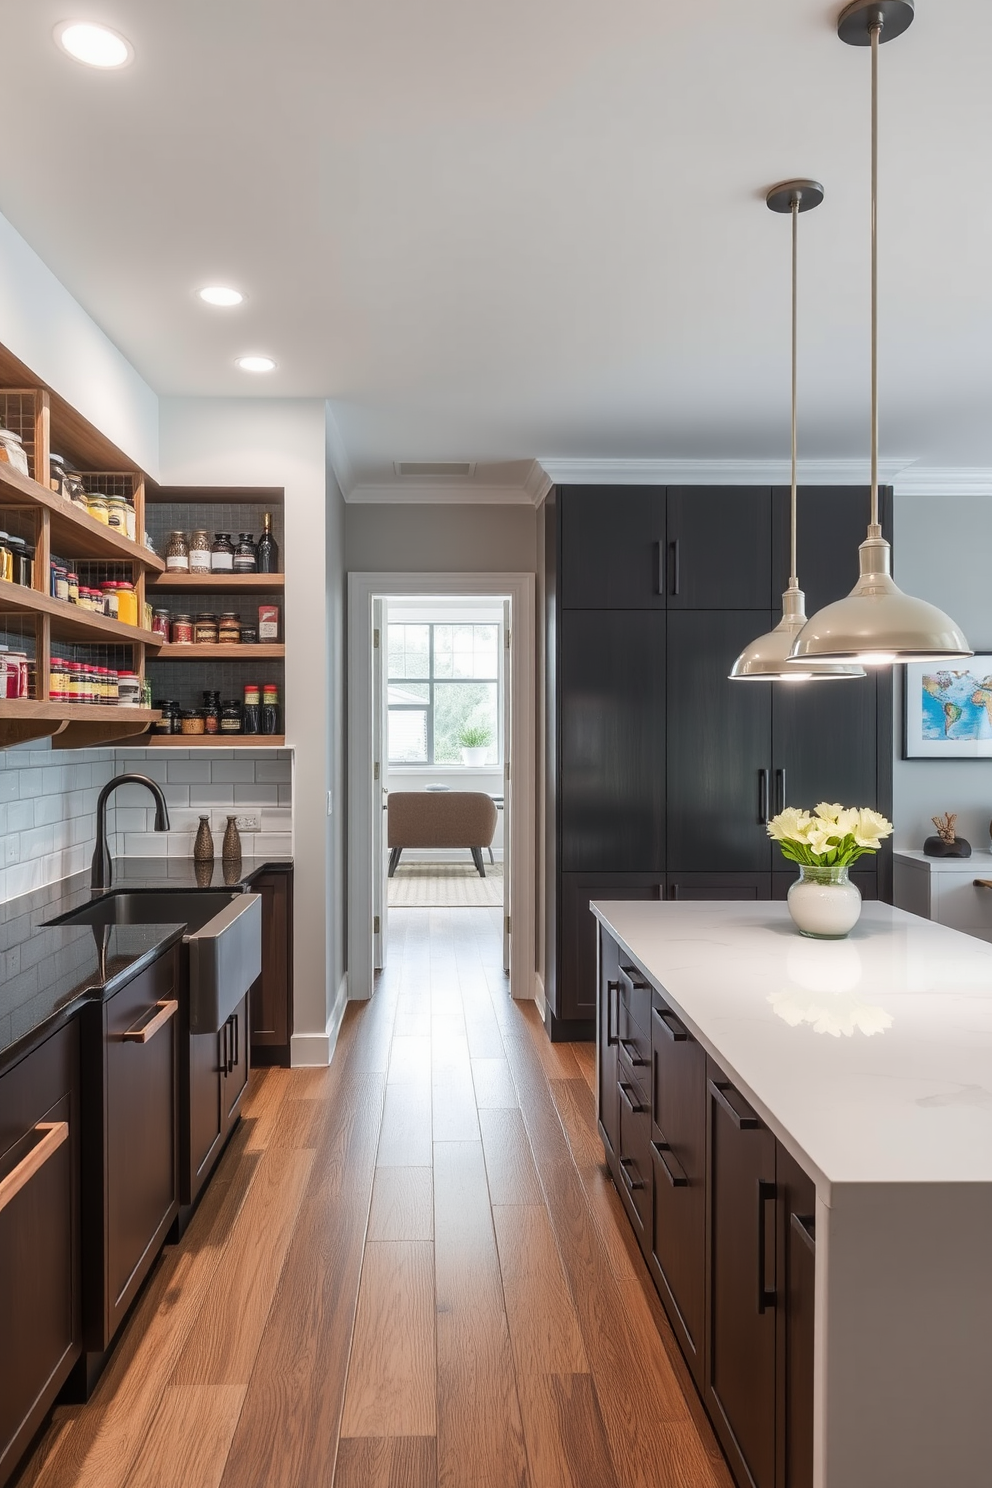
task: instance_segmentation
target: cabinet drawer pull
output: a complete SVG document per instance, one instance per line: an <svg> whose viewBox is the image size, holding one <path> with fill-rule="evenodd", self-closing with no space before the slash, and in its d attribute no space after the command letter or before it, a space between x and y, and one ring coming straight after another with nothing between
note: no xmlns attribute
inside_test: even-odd
<svg viewBox="0 0 992 1488"><path fill-rule="evenodd" d="M641 976L636 967L630 966L619 968L621 981L627 981L631 990L645 990L649 988L650 984Z"/></svg>
<svg viewBox="0 0 992 1488"><path fill-rule="evenodd" d="M767 768L763 768L758 771L758 824L767 826L769 818L769 772Z"/></svg>
<svg viewBox="0 0 992 1488"><path fill-rule="evenodd" d="M638 1051L638 1045L634 1040L620 1038L619 1043L633 1068L644 1067L649 1067L651 1062L647 1059L637 1057Z"/></svg>
<svg viewBox="0 0 992 1488"><path fill-rule="evenodd" d="M662 1167L669 1182L674 1188L681 1188L689 1186L687 1177L672 1155L672 1161L676 1162L678 1169L677 1174L673 1169L666 1154L672 1154L672 1149L666 1141L658 1142L652 1141L651 1146Z"/></svg>
<svg viewBox="0 0 992 1488"><path fill-rule="evenodd" d="M621 1175L628 1190L632 1193L645 1187L644 1181L639 1180L633 1180L627 1171L627 1167L633 1163L634 1159L621 1157L619 1161L619 1167Z"/></svg>
<svg viewBox="0 0 992 1488"><path fill-rule="evenodd" d="M615 1047L618 1042L619 1014L619 995L620 985L619 981L609 980L607 984L607 1047ZM615 1025L617 1032L613 1032L614 1026L613 1011L616 1007L616 1016Z"/></svg>
<svg viewBox="0 0 992 1488"><path fill-rule="evenodd" d="M777 1195L775 1182L769 1180L759 1179L757 1183L758 1205L758 1275L757 1308L759 1315L763 1315L768 1308L774 1308L776 1304L776 1293L774 1289L768 1289L765 1284L766 1272L766 1211L768 1202L775 1200Z"/></svg>
<svg viewBox="0 0 992 1488"><path fill-rule="evenodd" d="M621 1096L632 1114L639 1114L644 1112L647 1108L632 1096L636 1098L636 1092L633 1087L623 1081L619 1081L618 1086Z"/></svg>
<svg viewBox="0 0 992 1488"><path fill-rule="evenodd" d="M6 1177L0 1180L0 1212L4 1209L21 1189L25 1186L69 1136L69 1126L67 1122L61 1121L52 1123L40 1123L32 1129L41 1138Z"/></svg>
<svg viewBox="0 0 992 1488"><path fill-rule="evenodd" d="M139 1027L135 1026L125 1031L122 1036L123 1041L144 1044L151 1040L178 1012L179 1004L177 1000L171 999L157 1003L150 1020Z"/></svg>
<svg viewBox="0 0 992 1488"><path fill-rule="evenodd" d="M730 1100L727 1092L738 1093L729 1082L719 1084L711 1080L707 1083L711 1094L731 1117L736 1127L741 1130L749 1130L760 1129L761 1123L758 1117L749 1108L743 1113L737 1110Z"/></svg>
<svg viewBox="0 0 992 1488"><path fill-rule="evenodd" d="M658 1021L662 1030L668 1038L676 1042L688 1041L689 1036L688 1032L676 1017L669 1009L652 1008L653 1014Z"/></svg>
<svg viewBox="0 0 992 1488"><path fill-rule="evenodd" d="M790 1220L792 1229L799 1235L809 1250L815 1254L815 1216L811 1215L801 1216L793 1212Z"/></svg>

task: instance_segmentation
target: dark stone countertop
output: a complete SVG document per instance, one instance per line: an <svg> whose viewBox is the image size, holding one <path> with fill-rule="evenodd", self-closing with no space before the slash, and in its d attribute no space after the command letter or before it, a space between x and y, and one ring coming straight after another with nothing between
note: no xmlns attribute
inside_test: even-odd
<svg viewBox="0 0 992 1488"><path fill-rule="evenodd" d="M106 999L183 937L183 924L113 926L107 929L87 926L52 926L44 923L81 907L92 899L87 871L60 881L0 905L0 1072L73 1015L84 1003ZM120 859L113 864L112 889L137 888L188 890L228 887L246 889L264 871L292 871L291 857L244 858L237 872L226 871L219 860L209 872L187 859Z"/></svg>

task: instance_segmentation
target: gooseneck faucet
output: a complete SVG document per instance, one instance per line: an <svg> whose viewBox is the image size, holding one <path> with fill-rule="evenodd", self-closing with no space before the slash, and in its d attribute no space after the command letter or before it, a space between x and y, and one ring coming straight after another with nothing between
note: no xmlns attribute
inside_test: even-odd
<svg viewBox="0 0 992 1488"><path fill-rule="evenodd" d="M162 788L154 781L141 773L125 773L110 780L101 790L96 807L97 833L91 869L91 889L96 890L110 888L112 879L112 865L107 843L106 821L107 803L110 796L119 786L128 783L144 785L151 792L156 804L154 827L155 832L165 832L171 829L167 805Z"/></svg>

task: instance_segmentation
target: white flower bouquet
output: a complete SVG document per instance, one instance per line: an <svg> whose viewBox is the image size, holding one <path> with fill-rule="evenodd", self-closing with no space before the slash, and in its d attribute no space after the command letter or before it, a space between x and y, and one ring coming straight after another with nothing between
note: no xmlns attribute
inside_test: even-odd
<svg viewBox="0 0 992 1488"><path fill-rule="evenodd" d="M779 844L784 857L801 865L822 868L848 866L865 854L877 852L882 841L892 833L893 826L885 817L869 808L845 808L835 803L819 803L814 813L790 807L772 818L767 827L768 835Z"/></svg>

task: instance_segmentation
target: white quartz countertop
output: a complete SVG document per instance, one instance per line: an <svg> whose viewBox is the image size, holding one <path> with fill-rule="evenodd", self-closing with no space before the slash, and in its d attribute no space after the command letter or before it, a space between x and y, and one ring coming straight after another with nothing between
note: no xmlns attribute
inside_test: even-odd
<svg viewBox="0 0 992 1488"><path fill-rule="evenodd" d="M830 1185L851 1183L992 1183L992 945L886 905L866 902L860 923L846 941L816 941L798 936L784 903L721 903L602 902L591 906L598 919L652 983L662 990L683 1021L812 1176L824 1201L830 1203Z"/></svg>

